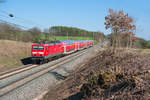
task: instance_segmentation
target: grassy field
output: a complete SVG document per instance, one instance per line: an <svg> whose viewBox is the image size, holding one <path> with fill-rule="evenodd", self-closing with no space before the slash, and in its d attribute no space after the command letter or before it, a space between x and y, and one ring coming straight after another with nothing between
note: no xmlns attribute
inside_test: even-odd
<svg viewBox="0 0 150 100"><path fill-rule="evenodd" d="M32 56L30 55L31 51L31 43L26 43L15 41L4 40L0 40L0 72L3 71L16 67L23 65L21 61L21 59L28 57Z"/></svg>
<svg viewBox="0 0 150 100"><path fill-rule="evenodd" d="M57 39L55 40L93 40L93 38L91 37L84 37L70 36L66 37L68 36L54 36L56 37L53 36L49 39L52 40L55 38ZM95 45L97 43L95 39L94 42Z"/></svg>
<svg viewBox="0 0 150 100"><path fill-rule="evenodd" d="M67 36L69 37L65 36L56 36L56 39L59 40L94 40L90 37L77 37Z"/></svg>

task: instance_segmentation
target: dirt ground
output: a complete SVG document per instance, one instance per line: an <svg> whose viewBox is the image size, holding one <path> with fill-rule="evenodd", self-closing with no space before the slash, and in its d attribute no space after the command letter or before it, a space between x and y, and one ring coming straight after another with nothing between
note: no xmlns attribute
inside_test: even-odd
<svg viewBox="0 0 150 100"><path fill-rule="evenodd" d="M150 54L140 53L135 51L129 52L125 50L119 50L116 52L114 52L110 50L106 50L98 53L96 57L94 57L81 66L69 77L64 82L60 84L56 87L52 89L50 89L49 93L45 96L43 100L150 100Z"/></svg>

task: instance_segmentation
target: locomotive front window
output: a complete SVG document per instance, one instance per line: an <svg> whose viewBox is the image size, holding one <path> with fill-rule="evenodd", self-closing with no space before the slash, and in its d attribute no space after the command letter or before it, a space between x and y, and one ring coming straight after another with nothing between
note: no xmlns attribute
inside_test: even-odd
<svg viewBox="0 0 150 100"><path fill-rule="evenodd" d="M44 50L44 47L42 46L33 46L33 50Z"/></svg>
<svg viewBox="0 0 150 100"><path fill-rule="evenodd" d="M44 47L43 46L39 46L39 49L37 50L44 50Z"/></svg>
<svg viewBox="0 0 150 100"><path fill-rule="evenodd" d="M33 46L33 50L38 50L38 46Z"/></svg>

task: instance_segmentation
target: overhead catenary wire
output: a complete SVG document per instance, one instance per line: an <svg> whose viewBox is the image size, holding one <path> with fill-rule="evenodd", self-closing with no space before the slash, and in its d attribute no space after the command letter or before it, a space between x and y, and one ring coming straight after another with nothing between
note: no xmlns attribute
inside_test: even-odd
<svg viewBox="0 0 150 100"><path fill-rule="evenodd" d="M9 19L11 18L5 15L1 14L0 15L0 19L1 17L5 18L9 18Z"/></svg>
<svg viewBox="0 0 150 100"><path fill-rule="evenodd" d="M41 27L41 26L43 27L43 25L36 23L30 20L24 19L24 18L19 17L7 12L2 10L0 10L0 13L2 15L3 14L3 17L5 15L5 18L6 16L9 16L9 19L10 17L13 17L13 21L14 19L18 21L21 21L22 23L29 24L29 25L33 25L34 24L35 26L40 26ZM8 17L7 18L8 18Z"/></svg>
<svg viewBox="0 0 150 100"><path fill-rule="evenodd" d="M25 26L21 25L11 22L9 22L5 20L0 19L0 21L1 22L9 24L15 26L22 28L28 29L30 29ZM8 16L2 15L0 13L0 18L2 17L5 18L10 18Z"/></svg>
<svg viewBox="0 0 150 100"><path fill-rule="evenodd" d="M14 23L8 22L4 20L0 19L0 22L6 23L17 27L25 29L29 29L29 27L28 27Z"/></svg>
<svg viewBox="0 0 150 100"><path fill-rule="evenodd" d="M9 22L3 19L1 19L1 17L6 18L10 18L8 16L2 15L0 13L0 22L10 24L10 25L15 26L19 28L26 29L30 29L30 28L23 25L17 24L13 22L10 22L9 20Z"/></svg>
<svg viewBox="0 0 150 100"><path fill-rule="evenodd" d="M0 12L1 12L3 13L8 15L11 14L2 10L0 10Z"/></svg>
<svg viewBox="0 0 150 100"><path fill-rule="evenodd" d="M14 23L14 20L19 20L16 22L21 21L24 23L25 21L25 25L27 23L31 25L35 24L37 26L43 26L32 21L19 17L18 17L14 15L5 11L1 10L0 11L0 16L4 18L8 18L9 20L13 20L13 22L9 22L5 20L2 20L0 17L0 22L5 22L6 23L17 27L23 29L30 31L31 30L28 30L32 28L26 27L26 26ZM55 36L54 39L55 40L56 40ZM10 14L12 15L10 17ZM11 17L12 17L13 18L9 18ZM43 27L45 27L44 25ZM35 27L35 26L34 25L34 27ZM48 31L48 33L49 33L49 32Z"/></svg>

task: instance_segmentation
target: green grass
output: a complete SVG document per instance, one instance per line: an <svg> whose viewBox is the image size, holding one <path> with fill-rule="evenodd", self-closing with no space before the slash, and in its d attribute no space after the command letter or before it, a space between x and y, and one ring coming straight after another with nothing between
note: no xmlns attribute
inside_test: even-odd
<svg viewBox="0 0 150 100"><path fill-rule="evenodd" d="M93 40L93 38L91 37L86 37L72 36L67 36L69 37L65 36L52 36L51 35L50 40L54 40L55 37L57 41L58 40ZM94 40L94 44L98 43L96 42L98 41Z"/></svg>
<svg viewBox="0 0 150 100"><path fill-rule="evenodd" d="M47 40L48 41L57 39L55 40L93 40L93 38L92 37L88 37L74 36L67 36L69 37L65 36L57 36L51 35L47 37L45 36L47 35L41 35L40 39L41 37L41 40ZM95 45L97 43L95 39L94 42ZM40 42L40 41L39 40L39 42Z"/></svg>
<svg viewBox="0 0 150 100"><path fill-rule="evenodd" d="M69 37L65 36L56 36L56 39L59 40L94 40L90 37L79 37L67 36Z"/></svg>

